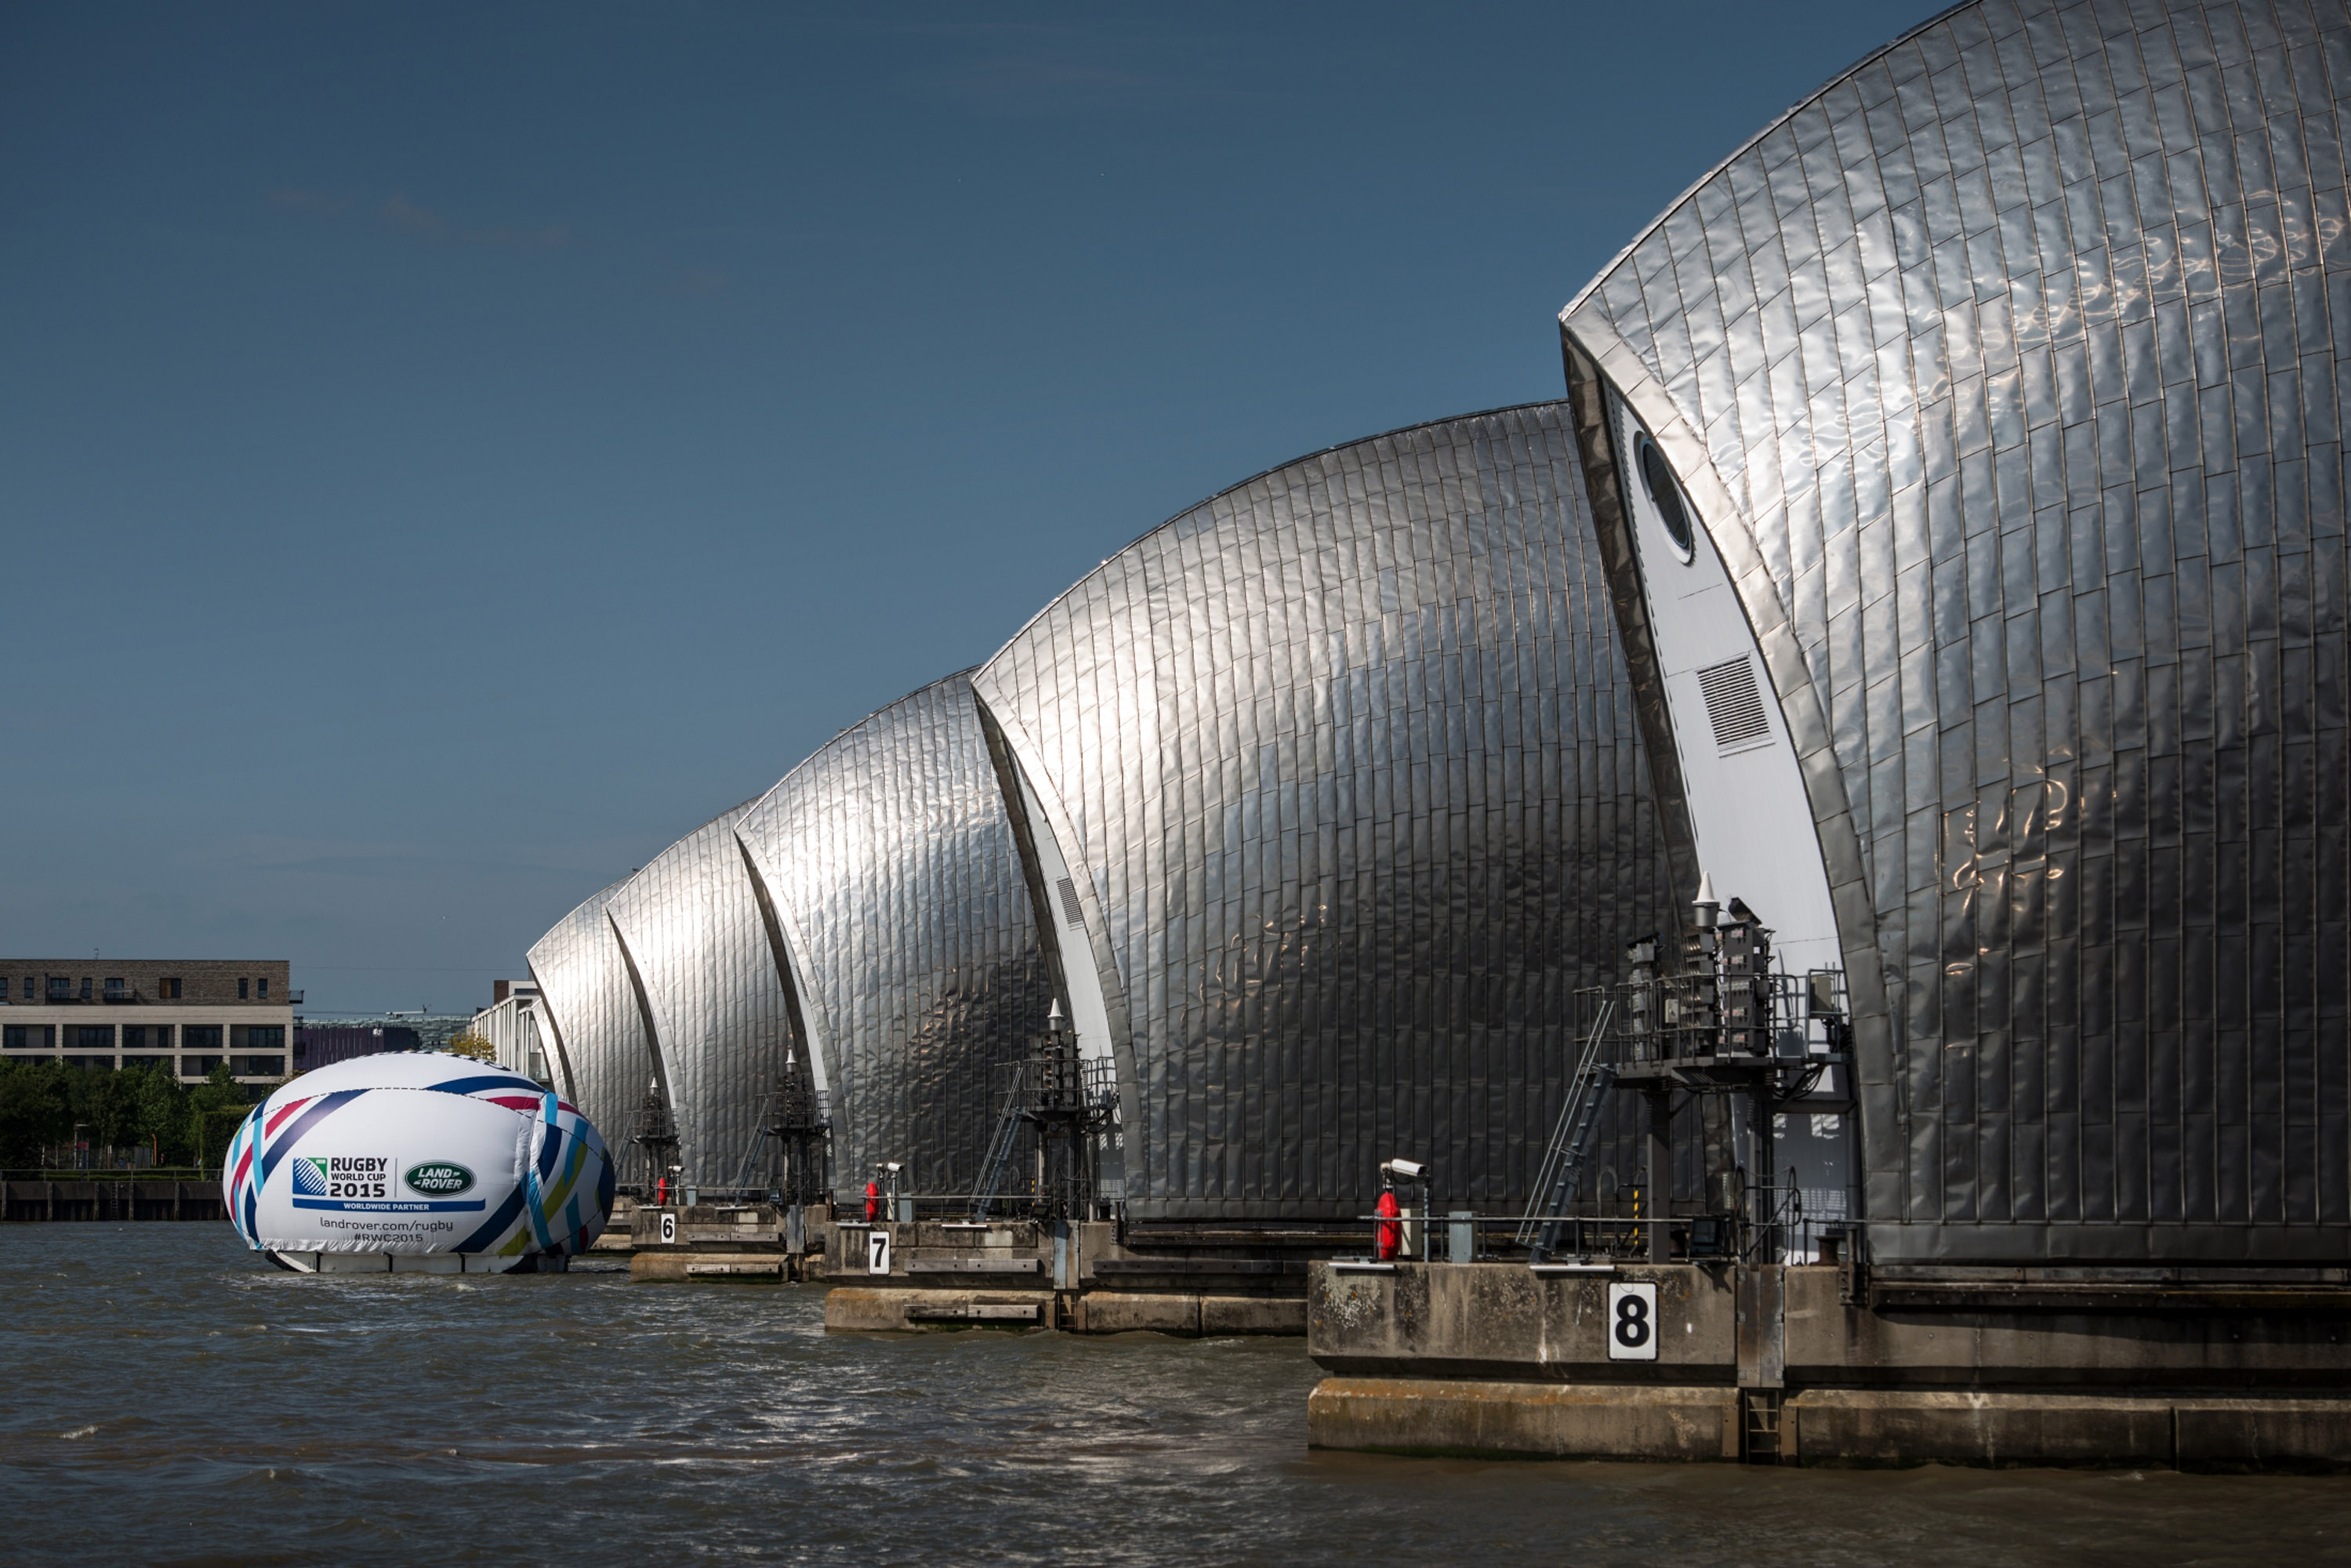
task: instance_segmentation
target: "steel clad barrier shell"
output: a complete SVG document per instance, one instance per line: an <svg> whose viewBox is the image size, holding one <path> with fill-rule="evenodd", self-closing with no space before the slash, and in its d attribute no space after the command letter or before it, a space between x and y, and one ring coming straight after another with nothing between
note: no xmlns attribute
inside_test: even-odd
<svg viewBox="0 0 2351 1568"><path fill-rule="evenodd" d="M753 1185L763 1170L759 1123L790 1042L784 992L764 938L753 894L733 836L735 825L751 807L748 801L717 817L653 859L613 894L607 909L642 996L645 1017L675 1123L682 1183L719 1188Z"/></svg>
<svg viewBox="0 0 2351 1568"><path fill-rule="evenodd" d="M1622 941L1667 922L1667 878L1625 671L1565 404L1503 410L1400 431L1308 456L1216 496L1124 549L1046 609L972 677L1067 855L1110 1011L1124 1093L1129 1210L1136 1219L1351 1218L1368 1211L1382 1158L1405 1154L1434 1163L1437 1201L1490 1210L1524 1202L1573 1061L1574 988L1617 977Z"/></svg>
<svg viewBox="0 0 2351 1568"><path fill-rule="evenodd" d="M2351 16L2341 4L2001 3L1950 10L1830 83L1698 183L1562 312L1571 387L1604 515L1610 505L1597 385L1613 383L1657 438L1729 565L1798 740L1855 1001L1871 1249L1881 1260L2339 1262L2351 1246L2351 751L2341 391L2351 351L2351 241L2343 110L2351 91Z"/></svg>
<svg viewBox="0 0 2351 1568"><path fill-rule="evenodd" d="M796 997L801 1037L817 1051L831 1107L836 1186L860 1190L878 1160L904 1164L905 1191L967 1191L977 1176L995 1118L996 1067L1020 1055L1029 1036L1043 1028L1052 995L1009 822L967 676L959 674L920 689L845 731L789 774L735 822L738 875L749 864Z"/></svg>
<svg viewBox="0 0 2351 1568"><path fill-rule="evenodd" d="M624 878L583 902L530 948L527 960L540 990L555 1048L558 1088L606 1134L617 1170L631 1172L629 1130L653 1069L653 1058L622 948L607 915L607 904L626 883Z"/></svg>

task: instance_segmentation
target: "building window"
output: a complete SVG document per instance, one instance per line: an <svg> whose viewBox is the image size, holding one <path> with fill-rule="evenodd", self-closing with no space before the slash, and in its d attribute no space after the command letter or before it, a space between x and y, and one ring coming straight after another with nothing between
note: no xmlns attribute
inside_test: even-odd
<svg viewBox="0 0 2351 1568"><path fill-rule="evenodd" d="M80 1000L87 1001L91 1000L93 985L92 977L82 977L80 984Z"/></svg>
<svg viewBox="0 0 2351 1568"><path fill-rule="evenodd" d="M285 1046L285 1027L277 1025L235 1025L231 1030L231 1051L282 1051Z"/></svg>
<svg viewBox="0 0 2351 1568"><path fill-rule="evenodd" d="M34 1001L36 995L36 984L33 977L28 976L24 977L22 987L23 999L27 1002Z"/></svg>
<svg viewBox="0 0 2351 1568"><path fill-rule="evenodd" d="M70 1002L72 998L72 985L69 977L51 976L47 977L47 999L52 1002Z"/></svg>
<svg viewBox="0 0 2351 1568"><path fill-rule="evenodd" d="M232 1058L232 1071L234 1076L243 1077L277 1078L285 1075L284 1059L282 1055L251 1055Z"/></svg>
<svg viewBox="0 0 2351 1568"><path fill-rule="evenodd" d="M26 1025L23 1026L6 1026L0 1032L0 1048L12 1051L50 1049L54 1040L54 1025Z"/></svg>
<svg viewBox="0 0 2351 1568"><path fill-rule="evenodd" d="M79 1050L112 1050L115 1044L113 1026L81 1025L73 1027L73 1048Z"/></svg>
<svg viewBox="0 0 2351 1568"><path fill-rule="evenodd" d="M224 1031L222 1026L183 1025L182 1029L182 1046L183 1050L218 1051L222 1051Z"/></svg>
<svg viewBox="0 0 2351 1568"><path fill-rule="evenodd" d="M245 977L239 977L237 984L237 992L238 999L248 999L248 980Z"/></svg>
<svg viewBox="0 0 2351 1568"><path fill-rule="evenodd" d="M120 977L108 977L104 982L104 995L107 1001L121 1001L127 999L128 994L124 979Z"/></svg>
<svg viewBox="0 0 2351 1568"><path fill-rule="evenodd" d="M182 980L177 977L164 977L159 980L159 995L162 999L176 1000L182 998Z"/></svg>
<svg viewBox="0 0 2351 1568"><path fill-rule="evenodd" d="M214 1068L221 1064L225 1058L215 1055L183 1057L182 1061L182 1076L187 1078L203 1078L208 1076Z"/></svg>
<svg viewBox="0 0 2351 1568"><path fill-rule="evenodd" d="M1638 439L1636 459L1646 488L1677 555L1686 564L1693 559L1694 531L1671 470L1651 441L1645 434Z"/></svg>
<svg viewBox="0 0 2351 1568"><path fill-rule="evenodd" d="M260 999L266 999L269 994L269 981L266 977L259 977L257 995Z"/></svg>

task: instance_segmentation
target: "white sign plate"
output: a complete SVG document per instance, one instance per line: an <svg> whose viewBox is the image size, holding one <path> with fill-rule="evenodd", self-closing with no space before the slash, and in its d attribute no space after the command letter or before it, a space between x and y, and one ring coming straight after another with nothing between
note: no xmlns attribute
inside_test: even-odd
<svg viewBox="0 0 2351 1568"><path fill-rule="evenodd" d="M868 1275L888 1275L891 1270L891 1233L877 1228L867 1232Z"/></svg>
<svg viewBox="0 0 2351 1568"><path fill-rule="evenodd" d="M1657 1285L1648 1282L1608 1284L1606 1296L1608 1359L1612 1360L1649 1361L1657 1360Z"/></svg>
<svg viewBox="0 0 2351 1568"><path fill-rule="evenodd" d="M677 1218L674 1212L664 1210L660 1217L660 1237L662 1245L674 1245L677 1234Z"/></svg>

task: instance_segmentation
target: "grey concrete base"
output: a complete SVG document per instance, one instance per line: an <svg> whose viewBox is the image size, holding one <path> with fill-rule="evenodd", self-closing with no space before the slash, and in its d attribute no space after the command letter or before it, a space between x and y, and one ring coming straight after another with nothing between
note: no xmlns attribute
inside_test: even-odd
<svg viewBox="0 0 2351 1568"><path fill-rule="evenodd" d="M2351 1469L2351 1292L2334 1281L2113 1281L2055 1270L2037 1280L1905 1283L1900 1293L1848 1291L1835 1268L1627 1263L1567 1267L1315 1264L1311 1271L1309 1354L1330 1375L1310 1403L1311 1438L1322 1447L1405 1451L1658 1458L1740 1458L1812 1465L1890 1466L1925 1464ZM1655 1292L1647 1356L1612 1355L1611 1290Z"/></svg>
<svg viewBox="0 0 2351 1568"><path fill-rule="evenodd" d="M1309 1396L1309 1442L1316 1448L1415 1454L1601 1458L1675 1461L1732 1459L1738 1456L1739 1396L1733 1388L1682 1385L1575 1385L1438 1379L1333 1377L1324 1379Z"/></svg>
<svg viewBox="0 0 2351 1568"><path fill-rule="evenodd" d="M1781 1419L1782 1461L1810 1466L1889 1467L1938 1463L2001 1467L2175 1468L2184 1469L2351 1469L2351 1398L2287 1396L2217 1396L2035 1392L2004 1393L1875 1389L1805 1391L1788 1396ZM1309 1397L1309 1440L1318 1448L1403 1453L1660 1460L1734 1460L1740 1457L1740 1396L1734 1388L1704 1385L1598 1385L1341 1376L1325 1379Z"/></svg>
<svg viewBox="0 0 2351 1568"><path fill-rule="evenodd" d="M1232 1335L1298 1335L1305 1333L1306 1304L1301 1297L1250 1296L1096 1291L1077 1297L1071 1322L1076 1332L1097 1333L1147 1332L1191 1337L1216 1337Z"/></svg>
<svg viewBox="0 0 2351 1568"><path fill-rule="evenodd" d="M909 1288L893 1286L838 1286L826 1296L826 1327L849 1332L928 1332L967 1327L1052 1327L1081 1333L1154 1333L1186 1337L1261 1334L1299 1334L1304 1333L1305 1303L1301 1298L1151 1293L1122 1291L1088 1291L1060 1295L1046 1290Z"/></svg>
<svg viewBox="0 0 2351 1568"><path fill-rule="evenodd" d="M976 1328L1034 1329L1050 1322L1054 1303L1050 1291L941 1291L842 1286L828 1291L825 1300L825 1323L829 1332L923 1333Z"/></svg>
<svg viewBox="0 0 2351 1568"><path fill-rule="evenodd" d="M1795 1462L1814 1465L1886 1466L1949 1463L1985 1466L2044 1466L2168 1467L2172 1463L2174 1413L2170 1400L2116 1394L1999 1393L1871 1389L1808 1391L1789 1398L1782 1417L1783 1446L1792 1443Z"/></svg>
<svg viewBox="0 0 2351 1568"><path fill-rule="evenodd" d="M1884 1391L1810 1391L1789 1400L1786 1418L1800 1461L1808 1464L1890 1465L1940 1462L1984 1465L2166 1467L2188 1469L2351 1469L2351 1398L2284 1395L2233 1396Z"/></svg>
<svg viewBox="0 0 2351 1568"><path fill-rule="evenodd" d="M706 1245L641 1248L630 1255L630 1275L634 1281L722 1281L778 1284L789 1279L791 1260L778 1250L733 1252Z"/></svg>

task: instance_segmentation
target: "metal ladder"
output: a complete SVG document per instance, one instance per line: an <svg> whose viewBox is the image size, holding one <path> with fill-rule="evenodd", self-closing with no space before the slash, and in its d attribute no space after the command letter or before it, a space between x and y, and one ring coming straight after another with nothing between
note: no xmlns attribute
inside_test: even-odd
<svg viewBox="0 0 2351 1568"><path fill-rule="evenodd" d="M1788 1456L1783 1436L1784 1390L1750 1388L1740 1390L1741 1432L1740 1460L1747 1464L1778 1465Z"/></svg>
<svg viewBox="0 0 2351 1568"><path fill-rule="evenodd" d="M1025 1071L1016 1071L1012 1076L971 1203L969 1217L972 1221L984 1220L997 1196L1016 1147L1023 1120L1023 1091L1026 1081Z"/></svg>
<svg viewBox="0 0 2351 1568"><path fill-rule="evenodd" d="M1562 1213L1573 1200L1600 1114L1616 1076L1614 1065L1601 1060L1601 1047L1616 1005L1613 997L1604 1004L1581 1050L1566 1100L1515 1239L1531 1248L1531 1261L1541 1262L1557 1248L1563 1221L1539 1218Z"/></svg>

